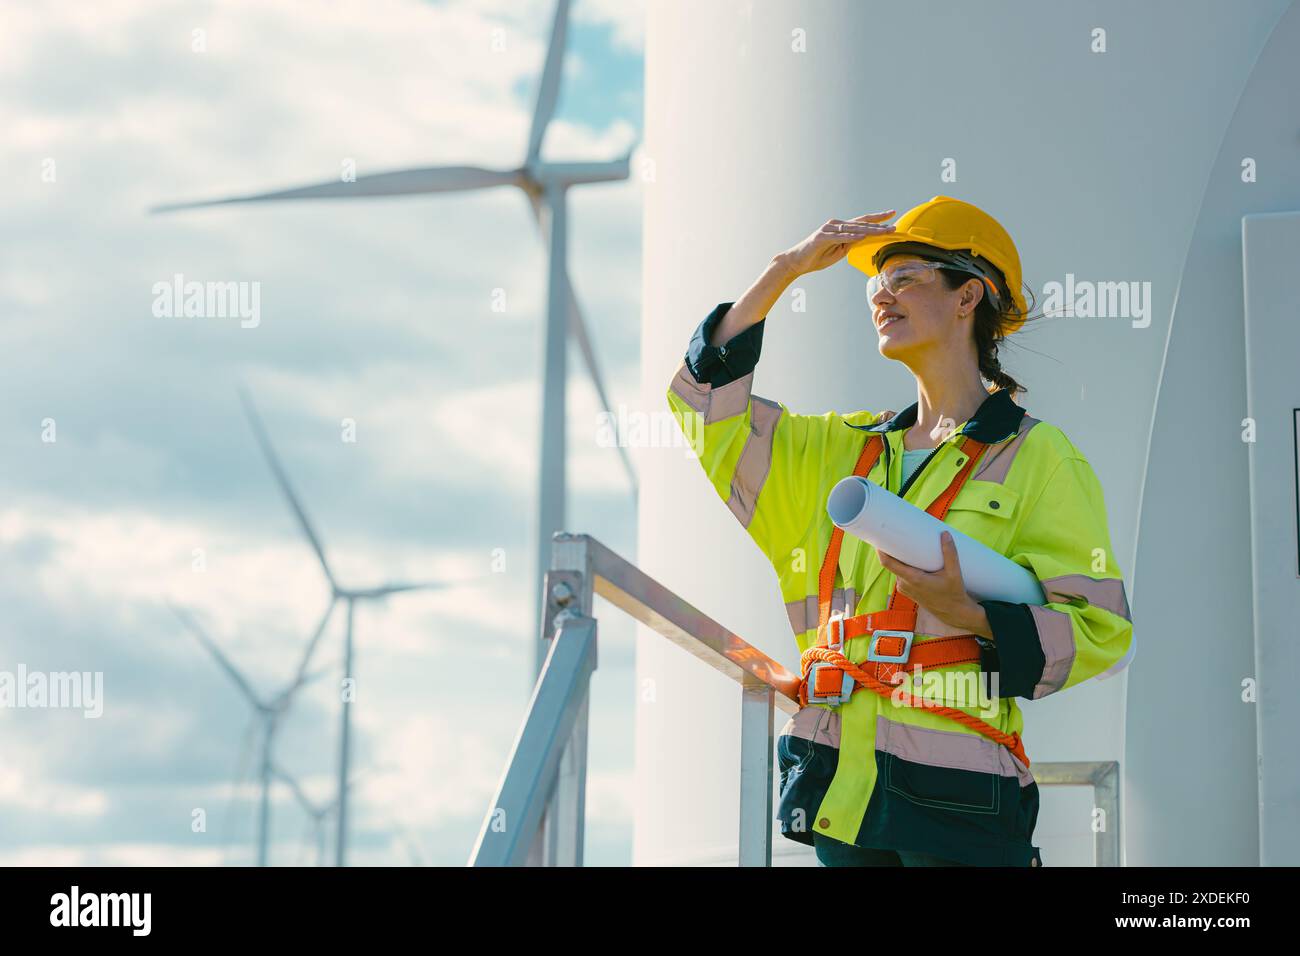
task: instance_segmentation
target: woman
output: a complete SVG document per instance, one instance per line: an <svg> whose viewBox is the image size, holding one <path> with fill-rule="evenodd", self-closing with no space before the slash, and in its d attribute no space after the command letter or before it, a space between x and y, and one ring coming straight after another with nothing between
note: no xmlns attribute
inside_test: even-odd
<svg viewBox="0 0 1300 956"><path fill-rule="evenodd" d="M1132 625L1122 577L1111 550L1102 490L1085 456L1058 428L1029 416L1012 398L1023 389L999 364L998 345L1027 319L1018 251L1000 223L973 205L939 195L885 225L895 210L829 222L772 261L739 300L721 304L699 325L668 392L669 403L714 488L772 563L802 656L804 707L784 726L777 743L782 794L778 814L784 836L814 846L821 865L1042 865L1033 837L1040 796L1029 769L1018 698L1037 699L1123 668L1131 655ZM845 260L869 275L868 294L880 355L903 363L915 377L917 401L902 412L801 415L750 392L766 315L795 278ZM932 573L913 567L835 529L824 508L830 488L848 474L861 474L1034 572L1049 603L1040 606L976 599L965 590L955 548L945 532L943 568Z"/></svg>

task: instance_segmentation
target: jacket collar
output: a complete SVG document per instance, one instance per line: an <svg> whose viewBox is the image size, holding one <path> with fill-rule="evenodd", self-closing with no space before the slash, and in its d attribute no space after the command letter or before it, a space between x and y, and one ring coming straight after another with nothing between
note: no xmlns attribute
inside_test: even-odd
<svg viewBox="0 0 1300 956"><path fill-rule="evenodd" d="M983 444L994 444L1016 435L1026 410L1014 402L1008 389L1002 388L992 393L982 403L975 413L956 434L968 435ZM885 433L907 428L915 424L919 403L914 403L900 413L885 421L872 425L855 425L845 422L850 427L860 430L881 433Z"/></svg>

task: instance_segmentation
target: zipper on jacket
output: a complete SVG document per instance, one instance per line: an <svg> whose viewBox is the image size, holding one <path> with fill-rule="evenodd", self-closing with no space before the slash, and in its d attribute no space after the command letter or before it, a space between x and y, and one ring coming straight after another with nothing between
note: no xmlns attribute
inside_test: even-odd
<svg viewBox="0 0 1300 956"><path fill-rule="evenodd" d="M931 452L913 472L911 476L907 479L898 493L899 497L903 497L907 490L922 473L928 464L938 451L947 443L947 439L931 451Z"/></svg>
<svg viewBox="0 0 1300 956"><path fill-rule="evenodd" d="M927 465L937 452L949 442L953 436L949 436L949 438L936 447L922 462L912 474L912 475L904 484L898 493L900 497L904 496L906 491L911 485L922 473ZM1018 432L1014 432L997 442L992 444L999 444L1009 438L1015 437ZM961 431L954 434L959 436L963 434ZM889 445L886 441L886 449Z"/></svg>
<svg viewBox="0 0 1300 956"><path fill-rule="evenodd" d="M882 435L885 464L884 487L888 490L890 470L890 444L886 435Z"/></svg>

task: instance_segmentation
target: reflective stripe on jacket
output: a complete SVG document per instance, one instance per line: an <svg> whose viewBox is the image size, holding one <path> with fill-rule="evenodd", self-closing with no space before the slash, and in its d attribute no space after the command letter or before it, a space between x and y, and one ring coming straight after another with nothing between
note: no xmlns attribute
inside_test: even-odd
<svg viewBox="0 0 1300 956"><path fill-rule="evenodd" d="M1022 713L1014 698L1037 699L1123 667L1131 655L1132 623L1122 576L1112 553L1101 486L1085 457L1056 426L1029 417L1004 389L994 393L925 460L905 486L900 488L904 430L916 422L916 404L892 417L884 411L800 415L750 391L765 319L718 348L707 342L732 303L720 303L696 330L667 394L670 409L695 448L710 484L774 567L799 651L816 643L818 574L833 528L824 506L832 485L850 473L871 432L882 434L886 449L867 477L923 509L945 489L965 460L957 445L963 433L990 445L949 509L945 522L1033 571L1050 602L1042 607L982 600L993 633L980 663L959 664L903 684L912 694L977 714L1007 733L1023 732ZM847 704L806 706L783 727L777 743L781 796L778 814L784 836L811 845L813 831L860 846L919 851L978 865L1040 865L1032 839L1040 797L1030 772L1004 748L949 718L860 691ZM844 536L832 606L850 616L886 608L894 581L867 542ZM916 642L960 633L921 607L917 615ZM983 706L968 690L981 672L990 676L997 696ZM850 639L844 654L855 664L866 659L868 637Z"/></svg>

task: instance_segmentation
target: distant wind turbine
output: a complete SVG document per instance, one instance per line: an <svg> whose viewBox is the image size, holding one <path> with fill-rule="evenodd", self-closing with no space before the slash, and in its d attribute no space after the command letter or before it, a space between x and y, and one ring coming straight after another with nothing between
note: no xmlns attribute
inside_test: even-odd
<svg viewBox="0 0 1300 956"><path fill-rule="evenodd" d="M332 593L330 608L339 600L346 602L346 620L343 674L346 679L354 675L353 638L354 609L357 601L381 601L391 595L405 592L443 589L447 584L436 582L396 582L365 588L344 587L339 583L329 565L321 539L313 527L274 449L248 392L241 388L240 393L250 425L279 487L296 519L298 526L315 554ZM345 866L346 848L349 766L351 747L350 719L352 702L350 695L341 695L341 724L338 793L338 825L336 841L336 866Z"/></svg>
<svg viewBox="0 0 1300 956"><path fill-rule="evenodd" d="M332 599L304 652L293 679L276 694L269 697L260 696L245 677L234 665L189 611L169 602L169 606L180 621L198 640L251 704L261 725L260 784L260 798L257 837L257 866L267 866L270 819L270 804L269 799L274 760L273 753L274 738L281 719L287 710L295 693L318 675L308 675L306 669L328 622L335 603Z"/></svg>
<svg viewBox="0 0 1300 956"><path fill-rule="evenodd" d="M300 783L281 766L277 765L273 769L273 774L287 786L310 821L310 829L317 853L316 866L324 866L326 840L325 823L337 807L337 798L324 803L317 803L308 796ZM393 821L389 826L393 843L400 841L412 865L417 867L425 865L418 841L406 826L398 821ZM366 771L363 770L350 781L349 788L355 788Z"/></svg>
<svg viewBox="0 0 1300 956"><path fill-rule="evenodd" d="M516 169L490 169L473 166L445 166L417 168L357 177L354 182L333 181L271 192L153 206L156 213L232 204L307 199L354 199L468 191L504 186L518 187L526 194L549 251L547 314L542 365L541 438L533 622L541 620L542 577L551 564L552 537L565 523L565 490L567 339L571 333L576 339L600 401L612 424L618 420L612 411L585 322L568 275L567 191L570 186L628 179L633 146L624 157L611 161L579 163L551 163L540 158L541 145L557 106L566 40L570 0L558 0L532 119L524 163ZM637 476L622 439L615 428L615 442L636 498ZM548 644L539 637L533 640L534 673L540 672Z"/></svg>
<svg viewBox="0 0 1300 956"><path fill-rule="evenodd" d="M317 804L308 796L298 781L278 764L272 767L272 773L286 785L311 822L310 827L316 846L316 866L324 866L326 857L326 832L325 827L328 817L337 809L337 797L324 804ZM349 785L355 785L355 779Z"/></svg>

